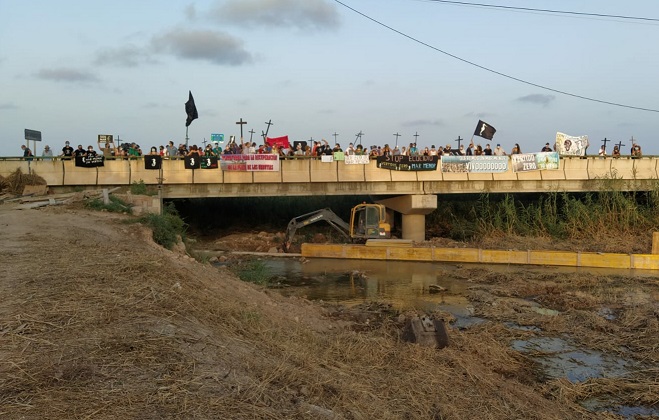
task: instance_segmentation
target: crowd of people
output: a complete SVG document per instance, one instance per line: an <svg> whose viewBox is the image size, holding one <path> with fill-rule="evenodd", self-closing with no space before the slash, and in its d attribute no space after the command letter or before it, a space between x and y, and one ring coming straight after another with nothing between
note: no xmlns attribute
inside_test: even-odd
<svg viewBox="0 0 659 420"><path fill-rule="evenodd" d="M174 159L189 156L219 156L227 154L278 154L281 158L312 157L319 158L324 155L333 155L338 152L348 155L367 155L372 158L380 156L414 155L435 156L449 155L458 156L503 156L523 153L520 145L515 143L509 154L498 143L493 149L488 142L484 147L471 141L466 147L461 144L455 149L449 143L445 147L427 146L421 149L413 142L401 147L396 144L393 148L386 144L379 146L372 145L369 149L361 144L350 143L344 150L338 142L333 147L324 139L317 141L297 141L290 145L269 144L265 142L258 146L256 142L236 142L233 136L224 149L217 140L202 147L182 143L176 146L172 140L165 145L151 147L147 155L158 155L164 158ZM77 156L95 156L100 153L106 158L135 158L145 155L139 145L133 142L119 144L98 142L99 153L90 144L86 149L80 144L75 150L67 140L58 157L65 159L71 159ZM631 158L642 158L641 147L634 141L630 151ZM51 159L54 153L47 144L42 153L43 159ZM34 155L30 149L23 144L22 149L24 158L32 159ZM622 156L618 145L614 145L611 157L618 158ZM557 150L546 143L540 152L551 152ZM603 145L599 151L599 157L608 157Z"/></svg>

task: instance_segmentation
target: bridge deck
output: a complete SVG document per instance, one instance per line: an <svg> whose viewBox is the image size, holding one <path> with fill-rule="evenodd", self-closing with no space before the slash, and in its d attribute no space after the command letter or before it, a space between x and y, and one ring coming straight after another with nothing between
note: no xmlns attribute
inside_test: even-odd
<svg viewBox="0 0 659 420"><path fill-rule="evenodd" d="M444 173L440 171L397 171L378 168L374 160L365 165L348 165L341 162L326 163L315 159L298 159L282 160L278 172L241 172L216 169L185 169L183 160L163 160L161 170L146 170L142 159L107 160L104 166L92 168L76 167L73 161L56 159L48 160L36 159L30 162L20 159L0 159L0 175L7 176L19 167L24 173L33 172L44 178L50 187L98 187L127 185L142 181L148 185L157 185L162 180L164 198L170 198L307 195L385 195L506 192L595 191L607 185L626 190L653 190L659 177L658 166L659 158L649 157L638 159L589 157L585 158L561 158L559 170L524 172L482 173Z"/></svg>

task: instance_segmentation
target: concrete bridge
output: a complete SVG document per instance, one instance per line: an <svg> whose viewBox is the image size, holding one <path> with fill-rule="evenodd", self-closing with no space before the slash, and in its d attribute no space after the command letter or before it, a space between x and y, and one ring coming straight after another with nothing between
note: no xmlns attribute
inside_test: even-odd
<svg viewBox="0 0 659 420"><path fill-rule="evenodd" d="M328 163L308 158L285 159L280 161L280 170L276 172L242 172L217 169L185 169L183 160L163 160L160 170L146 170L143 158L106 160L103 167L76 167L74 161L57 159L45 160L36 158L30 162L15 158L0 159L0 175L7 176L19 168L25 173L34 173L44 178L52 191L69 190L73 187L94 188L125 186L141 181L148 185L159 185L160 199L228 197L301 196L326 195L361 195L382 196L382 202L391 210L400 212L403 216L403 235L404 239L423 240L425 236L425 216L437 208L437 194L478 193L579 192L598 191L604 188L615 188L623 190L646 191L654 189L659 178L659 158L647 157L639 159L621 158L561 158L558 170L514 172L510 168L504 173L444 173L440 171L397 171L378 168L375 161L362 165L348 165L341 161Z"/></svg>

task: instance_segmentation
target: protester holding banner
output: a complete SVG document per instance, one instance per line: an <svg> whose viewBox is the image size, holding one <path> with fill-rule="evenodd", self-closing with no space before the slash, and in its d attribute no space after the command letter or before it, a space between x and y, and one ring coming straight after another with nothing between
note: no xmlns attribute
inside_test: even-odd
<svg viewBox="0 0 659 420"><path fill-rule="evenodd" d="M197 145L192 145L189 152L188 151L187 156L194 157L199 157L200 155Z"/></svg>
<svg viewBox="0 0 659 420"><path fill-rule="evenodd" d="M83 156L85 155L85 150L84 150L82 145L78 145L77 149L76 149L72 152L72 156L74 157Z"/></svg>
<svg viewBox="0 0 659 420"><path fill-rule="evenodd" d="M549 143L546 143L544 147L541 150L541 152L551 152L553 151L552 148L551 148Z"/></svg>
<svg viewBox="0 0 659 420"><path fill-rule="evenodd" d="M98 153L94 150L92 145L89 145L87 150L84 155L84 156L89 157L95 157L97 154Z"/></svg>
<svg viewBox="0 0 659 420"><path fill-rule="evenodd" d="M522 153L520 147L518 143L515 143L514 147L512 148L511 155L517 154L521 154Z"/></svg>
<svg viewBox="0 0 659 420"><path fill-rule="evenodd" d="M485 150L484 148L483 151L483 155L488 156L494 155L493 154L493 152L490 146L490 144L486 144Z"/></svg>

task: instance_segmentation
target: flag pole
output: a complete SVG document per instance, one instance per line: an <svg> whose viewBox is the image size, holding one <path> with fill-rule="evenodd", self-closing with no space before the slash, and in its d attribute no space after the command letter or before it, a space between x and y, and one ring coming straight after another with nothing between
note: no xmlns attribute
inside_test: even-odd
<svg viewBox="0 0 659 420"><path fill-rule="evenodd" d="M187 150L188 144L188 139L189 141L188 132L188 128L190 128L186 126L186 130L185 145Z"/></svg>

